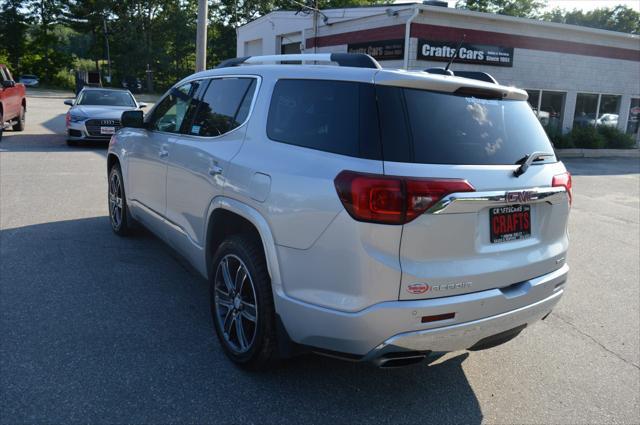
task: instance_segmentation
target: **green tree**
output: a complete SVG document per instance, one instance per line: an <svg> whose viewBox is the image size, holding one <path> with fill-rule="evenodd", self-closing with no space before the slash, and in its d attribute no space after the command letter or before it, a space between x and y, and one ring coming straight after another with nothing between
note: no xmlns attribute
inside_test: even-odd
<svg viewBox="0 0 640 425"><path fill-rule="evenodd" d="M468 9L468 10L506 15L527 18L536 18L540 16L542 10L546 5L546 0L458 0L456 4L456 8Z"/></svg>
<svg viewBox="0 0 640 425"><path fill-rule="evenodd" d="M25 50L28 27L28 18L22 11L25 4L25 0L7 0L3 5L0 11L0 34L2 34L3 41L0 45L0 51L4 51L8 63L16 77L21 70L21 58Z"/></svg>
<svg viewBox="0 0 640 425"><path fill-rule="evenodd" d="M595 28L622 32L634 34L640 34L640 14L631 8L623 5L619 5L612 8L600 8L585 12L581 10L576 9L568 11L558 8L544 14L542 18L547 21L584 26Z"/></svg>

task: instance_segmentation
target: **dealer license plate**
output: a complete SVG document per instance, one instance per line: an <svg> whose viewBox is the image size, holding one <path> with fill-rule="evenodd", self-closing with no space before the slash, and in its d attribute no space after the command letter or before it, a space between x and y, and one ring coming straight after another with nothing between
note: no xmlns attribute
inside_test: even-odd
<svg viewBox="0 0 640 425"><path fill-rule="evenodd" d="M529 205L514 205L494 208L491 208L489 212L490 220L490 229L491 243L499 243L519 240L531 237L531 214Z"/></svg>

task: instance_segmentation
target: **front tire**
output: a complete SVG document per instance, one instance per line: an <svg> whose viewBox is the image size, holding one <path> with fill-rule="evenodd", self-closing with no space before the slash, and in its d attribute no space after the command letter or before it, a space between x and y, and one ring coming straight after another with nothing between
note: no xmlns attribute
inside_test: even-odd
<svg viewBox="0 0 640 425"><path fill-rule="evenodd" d="M124 182L120 167L117 163L111 169L109 173L108 188L108 203L110 220L112 229L117 235L122 236L128 235L131 230L131 224L129 219L124 186Z"/></svg>
<svg viewBox="0 0 640 425"><path fill-rule="evenodd" d="M18 121L13 125L12 130L15 131L23 131L25 128L26 119L25 118L26 111L24 106L21 106L20 113L18 117Z"/></svg>
<svg viewBox="0 0 640 425"><path fill-rule="evenodd" d="M210 280L210 303L213 322L219 340L227 357L237 365L250 370L264 370L273 366L277 358L277 349L274 304L270 280L262 247L255 239L245 235L233 235L224 241L217 250L213 260L213 275Z"/></svg>

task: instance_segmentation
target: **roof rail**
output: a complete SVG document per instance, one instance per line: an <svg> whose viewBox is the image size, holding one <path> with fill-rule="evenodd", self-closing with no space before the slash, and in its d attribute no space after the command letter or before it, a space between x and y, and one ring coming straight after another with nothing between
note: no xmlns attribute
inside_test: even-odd
<svg viewBox="0 0 640 425"><path fill-rule="evenodd" d="M360 53L318 53L314 54L287 54L279 55L249 56L229 59L220 63L216 68L221 68L239 66L245 64L293 62L332 62L336 63L340 66L366 68L381 69L379 63L372 57L366 54Z"/></svg>
<svg viewBox="0 0 640 425"><path fill-rule="evenodd" d="M489 74L485 72L477 71L458 71L446 70L443 68L429 68L424 71L431 74L446 75L478 80L495 84L499 84L495 78Z"/></svg>

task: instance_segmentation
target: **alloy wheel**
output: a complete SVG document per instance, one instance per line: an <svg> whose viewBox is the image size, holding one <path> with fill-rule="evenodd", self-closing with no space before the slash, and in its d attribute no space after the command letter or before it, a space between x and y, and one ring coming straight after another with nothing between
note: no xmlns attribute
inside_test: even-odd
<svg viewBox="0 0 640 425"><path fill-rule="evenodd" d="M117 229L119 228L122 222L123 203L122 194L122 186L120 178L117 172L113 172L110 179L109 186L109 205L111 221L114 228Z"/></svg>
<svg viewBox="0 0 640 425"><path fill-rule="evenodd" d="M223 333L225 341L230 349L237 353L246 353L253 345L256 336L258 316L257 298L252 278L245 264L236 255L228 254L221 259L216 270L214 285L215 292L214 299L216 307L216 319Z"/></svg>

